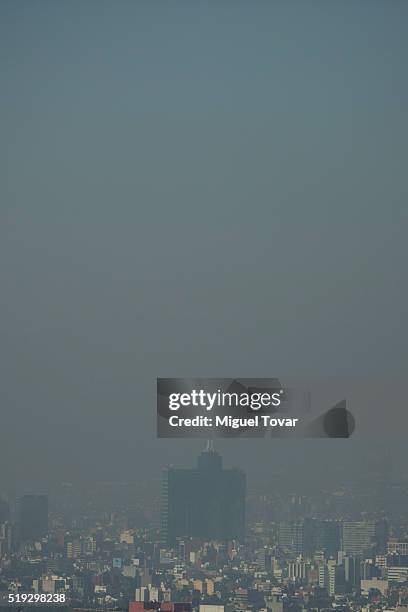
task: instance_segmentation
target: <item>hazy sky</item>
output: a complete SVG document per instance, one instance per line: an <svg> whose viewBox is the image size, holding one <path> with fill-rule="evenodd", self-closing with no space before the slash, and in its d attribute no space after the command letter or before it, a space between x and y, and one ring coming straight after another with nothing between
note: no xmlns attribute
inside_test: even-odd
<svg viewBox="0 0 408 612"><path fill-rule="evenodd" d="M1 408L0 489L16 481L24 486L60 479L148 476L168 462L191 462L197 442L159 441L155 438L155 380L157 376L274 376L388 378L405 376L407 360L407 158L408 124L407 35L408 3L404 1L234 1L194 2L0 1L0 404ZM242 439L225 445L230 462L257 465L259 456L281 458L288 448L260 445ZM318 457L327 445L319 441L290 447L290 457ZM350 455L336 442L334 460Z"/></svg>

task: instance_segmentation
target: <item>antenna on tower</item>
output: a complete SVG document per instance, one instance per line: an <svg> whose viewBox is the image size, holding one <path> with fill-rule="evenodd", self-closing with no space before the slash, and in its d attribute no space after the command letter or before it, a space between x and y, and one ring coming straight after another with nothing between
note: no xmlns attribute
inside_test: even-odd
<svg viewBox="0 0 408 612"><path fill-rule="evenodd" d="M205 453L206 452L214 452L214 448L213 441L212 439L208 439L206 445Z"/></svg>

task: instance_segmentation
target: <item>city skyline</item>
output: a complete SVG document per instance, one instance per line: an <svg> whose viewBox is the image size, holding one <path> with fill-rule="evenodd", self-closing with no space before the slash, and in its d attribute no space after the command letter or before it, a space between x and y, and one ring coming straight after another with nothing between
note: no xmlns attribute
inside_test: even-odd
<svg viewBox="0 0 408 612"><path fill-rule="evenodd" d="M407 2L403 0L305 1L218 0L214 2L103 0L1 0L0 11L0 610L87 612L408 612L408 495L406 365L407 358L408 158ZM276 427L268 420L229 429L229 418L247 417L247 408L263 410L260 380L272 380L269 411L297 396L301 413L310 416L311 427ZM216 443L187 437L194 408L199 424L206 413L214 415ZM241 390L235 406L223 405L232 389ZM209 389L189 383L197 379L212 381ZM222 408L231 408L227 423L219 422Z"/></svg>
<svg viewBox="0 0 408 612"><path fill-rule="evenodd" d="M269 493L256 495L245 491L245 477L240 470L224 469L221 456L210 439L198 456L196 466L168 467L165 477L164 505L152 512L143 491L131 487L130 498L122 498L116 482L106 483L105 498L98 498L91 488L81 505L75 506L72 486L67 489L66 496L49 504L45 495L25 495L18 502L16 519L4 500L0 506L0 607L11 597L14 602L24 603L24 598L44 598L81 609L107 607L128 612L141 612L145 609L160 609L164 612L275 612L300 612L335 603L347 612L358 606L375 604L399 612L406 612L408 575L408 526L406 512L408 490L406 484L399 494L402 501L388 499L391 490L373 491L370 499L363 488L286 493L278 480ZM136 501L145 512L134 513Z"/></svg>

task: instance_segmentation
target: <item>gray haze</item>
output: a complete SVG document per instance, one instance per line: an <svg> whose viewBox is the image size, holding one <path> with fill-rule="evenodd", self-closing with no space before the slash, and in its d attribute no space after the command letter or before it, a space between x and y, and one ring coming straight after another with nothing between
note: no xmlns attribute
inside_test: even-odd
<svg viewBox="0 0 408 612"><path fill-rule="evenodd" d="M367 381L405 377L407 357L407 149L408 135L407 36L408 5L405 1L305 2L106 2L2 1L0 5L0 335L1 407L0 488L41 488L62 480L156 478L167 462L191 464L197 449L196 441L157 440L155 430L155 377L234 376L246 377L361 378ZM263 480L275 467L296 480L300 466L325 466L325 478L368 466L378 450L375 445L344 441L253 442L243 439L221 444L228 463L245 466L253 480ZM403 458L403 446L393 445L396 458Z"/></svg>

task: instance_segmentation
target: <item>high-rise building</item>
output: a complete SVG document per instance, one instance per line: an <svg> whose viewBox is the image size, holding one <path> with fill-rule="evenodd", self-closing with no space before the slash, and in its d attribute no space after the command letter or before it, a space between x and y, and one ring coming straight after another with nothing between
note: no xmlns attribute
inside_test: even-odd
<svg viewBox="0 0 408 612"><path fill-rule="evenodd" d="M2 523L10 520L10 508L8 502L4 500L0 499L0 524L3 524Z"/></svg>
<svg viewBox="0 0 408 612"><path fill-rule="evenodd" d="M12 552L13 542L13 530L12 526L9 522L5 522L0 525L0 558L5 554Z"/></svg>
<svg viewBox="0 0 408 612"><path fill-rule="evenodd" d="M346 521L343 525L343 551L348 555L356 555L363 556L368 553L372 552L375 546L376 526L375 521Z"/></svg>
<svg viewBox="0 0 408 612"><path fill-rule="evenodd" d="M398 566L389 566L387 570L387 577L389 582L404 582L408 581L408 567Z"/></svg>
<svg viewBox="0 0 408 612"><path fill-rule="evenodd" d="M26 495L21 498L19 502L19 533L21 541L38 540L47 535L48 531L48 498L44 495Z"/></svg>
<svg viewBox="0 0 408 612"><path fill-rule="evenodd" d="M307 576L307 569L308 567L305 561L300 559L295 561L288 563L288 576L290 580L297 581L301 581L306 580Z"/></svg>
<svg viewBox="0 0 408 612"><path fill-rule="evenodd" d="M387 548L387 553L390 554L397 554L408 555L408 541L400 541L396 539L391 539L388 541Z"/></svg>
<svg viewBox="0 0 408 612"><path fill-rule="evenodd" d="M361 561L359 557L355 557L346 555L343 561L345 573L345 580L349 586L352 588L360 585L360 569Z"/></svg>
<svg viewBox="0 0 408 612"><path fill-rule="evenodd" d="M245 474L237 469L223 469L222 458L208 443L206 450L199 455L196 468L188 469L168 468L163 479L163 501L162 530L164 539L169 543L173 543L179 537L191 537L206 541L213 540L243 540L245 532L245 506L246 484Z"/></svg>
<svg viewBox="0 0 408 612"><path fill-rule="evenodd" d="M382 553L386 552L386 546L388 535L388 526L385 520L374 521L347 521L343 523L343 550L346 554L363 556L367 554L372 554L373 552Z"/></svg>
<svg viewBox="0 0 408 612"><path fill-rule="evenodd" d="M326 563L319 564L319 586L326 589L330 598L336 594L340 582L340 585L344 580L344 574L342 569L337 564L336 560L332 559L328 559Z"/></svg>
<svg viewBox="0 0 408 612"><path fill-rule="evenodd" d="M303 554L304 550L304 521L290 521L288 522L283 522L279 524L278 541L280 548L290 555L297 556Z"/></svg>
<svg viewBox="0 0 408 612"><path fill-rule="evenodd" d="M322 551L327 558L336 556L341 547L341 525L338 521L330 520L322 520L314 518L308 518L306 519L279 523L278 538L279 546L288 553L295 556L302 555L308 558L312 558L316 551Z"/></svg>
<svg viewBox="0 0 408 612"><path fill-rule="evenodd" d="M80 557L81 555L81 544L80 540L75 539L77 540L70 541L66 543L66 555L68 559L76 559Z"/></svg>
<svg viewBox="0 0 408 612"><path fill-rule="evenodd" d="M304 529L303 554L308 557L312 557L316 551L324 551L326 558L336 556L341 547L341 525L338 521L332 520L322 520L313 518L309 518L304 520Z"/></svg>

